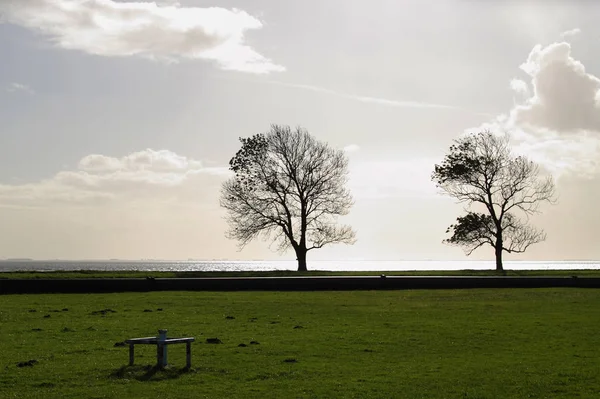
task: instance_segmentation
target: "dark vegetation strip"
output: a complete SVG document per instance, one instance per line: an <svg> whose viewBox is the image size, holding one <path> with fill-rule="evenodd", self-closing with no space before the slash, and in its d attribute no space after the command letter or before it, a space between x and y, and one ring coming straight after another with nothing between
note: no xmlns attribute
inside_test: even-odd
<svg viewBox="0 0 600 399"><path fill-rule="evenodd" d="M413 289L458 289L481 288L538 288L561 287L600 288L600 277L489 276L385 276L324 276L302 277L243 277L183 278L140 278L82 279L78 278L66 279L10 279L0 280L0 294L45 293L97 293L120 292L177 291L309 291L342 290L390 290Z"/></svg>
<svg viewBox="0 0 600 399"><path fill-rule="evenodd" d="M558 270L507 270L500 272L493 270L478 270L466 269L464 270L448 270L444 271L436 270L390 271L311 271L307 272L287 271L141 271L129 270L113 271L91 270L47 271L22 271L0 272L0 280L5 279L60 279L83 278L202 278L227 277L294 277L303 276L379 276L383 273L387 276L533 276L556 277L562 276L593 277L600 277L600 269Z"/></svg>

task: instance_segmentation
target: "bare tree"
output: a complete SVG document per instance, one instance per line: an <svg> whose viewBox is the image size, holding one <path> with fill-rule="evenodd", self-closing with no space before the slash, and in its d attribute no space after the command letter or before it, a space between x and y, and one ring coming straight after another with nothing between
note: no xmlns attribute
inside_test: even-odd
<svg viewBox="0 0 600 399"><path fill-rule="evenodd" d="M451 237L443 242L464 247L467 255L487 243L495 249L496 270L503 271L502 252L515 253L522 253L531 245L545 240L545 233L518 219L513 212L518 210L528 216L538 211L538 206L542 202L554 203L555 187L551 175L541 179L538 166L523 156L512 156L508 136L499 137L487 131L476 134L472 134L456 140L440 165L436 165L431 179L448 195L469 206L477 203L487 212L479 213L469 211L466 216L456 218L457 222L448 228L447 233L452 233Z"/></svg>
<svg viewBox="0 0 600 399"><path fill-rule="evenodd" d="M296 253L299 271L307 271L306 256L308 251L335 243L353 244L355 240L355 234L349 226L337 226L336 220L339 215L346 215L353 203L350 193L344 186L347 180L348 161L343 151L333 149L326 144L316 140L303 128L291 129L287 126L272 125L268 133L240 139L242 147L230 161L230 168L236 175L223 183L220 203L228 212L228 237L239 241L241 247L260 235L273 240L282 251L291 246Z"/></svg>

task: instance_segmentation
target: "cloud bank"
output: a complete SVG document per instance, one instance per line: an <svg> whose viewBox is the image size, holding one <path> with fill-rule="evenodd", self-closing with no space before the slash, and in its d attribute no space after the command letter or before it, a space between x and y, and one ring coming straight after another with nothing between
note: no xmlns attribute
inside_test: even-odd
<svg viewBox="0 0 600 399"><path fill-rule="evenodd" d="M530 76L534 94L522 105L516 107L512 112L512 117L517 124L527 124L562 132L593 131L600 132L600 79L586 72L584 65L571 56L571 45L565 42L551 44L544 48L540 45L535 46L525 63L520 68Z"/></svg>
<svg viewBox="0 0 600 399"><path fill-rule="evenodd" d="M263 28L260 20L239 9L185 7L176 2L166 4L151 2L120 2L108 0L1 0L0 13L5 21L43 34L57 47L85 52L89 54L112 57L138 56L151 59L175 62L183 58L211 60L218 63L223 69L255 73L267 73L285 70L282 66L277 65L244 43L245 31Z"/></svg>
<svg viewBox="0 0 600 399"><path fill-rule="evenodd" d="M203 205L214 210L219 209L218 198L222 182L231 175L228 167L207 167L200 161L166 150L145 149L120 157L116 157L99 154L90 154L80 159L75 167L63 170L44 180L22 184L0 184L0 208L45 209L63 209L86 208L101 210L109 207L124 209L131 206L156 206L166 212L173 207ZM348 187L357 199L416 197L427 197L436 196L437 190L429 178L435 159L413 159L400 161L352 161L350 165ZM343 147L349 154L358 151L360 146L353 144Z"/></svg>
<svg viewBox="0 0 600 399"><path fill-rule="evenodd" d="M30 87L27 85L16 82L12 82L6 87L6 91L12 93L20 92L24 92L30 94L34 94L34 90Z"/></svg>
<svg viewBox="0 0 600 399"><path fill-rule="evenodd" d="M79 161L77 168L59 172L51 178L37 182L18 185L0 185L0 206L9 207L46 207L59 205L96 205L124 200L129 202L142 201L164 201L174 199L178 201L201 201L204 195L213 193L227 173L227 168L211 168L203 166L201 162L182 156L170 151L147 149L119 158L96 154L86 156Z"/></svg>
<svg viewBox="0 0 600 399"><path fill-rule="evenodd" d="M585 66L571 55L571 45L566 42L557 42L546 46L536 45L520 68L527 76L527 81L515 78L509 84L516 96L515 105L506 115L501 115L491 122L476 128L510 133L515 145L516 151L527 156L558 177L567 174L589 178L600 174L600 79L586 70Z"/></svg>

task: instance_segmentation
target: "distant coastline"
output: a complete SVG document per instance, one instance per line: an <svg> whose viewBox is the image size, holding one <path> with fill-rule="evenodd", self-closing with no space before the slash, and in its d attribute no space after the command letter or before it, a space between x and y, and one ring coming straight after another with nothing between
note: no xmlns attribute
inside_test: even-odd
<svg viewBox="0 0 600 399"><path fill-rule="evenodd" d="M76 270L99 271L166 271L177 272L200 271L234 272L247 271L292 271L297 269L295 260L270 261L239 261L211 260L200 261L118 260L109 261L99 260L30 260L22 258L0 260L0 272L25 271L72 271ZM455 261L429 261L421 260L417 261L399 260L356 260L320 261L316 260L307 262L309 270L318 271L375 271L468 270L489 270L494 268L494 260L480 261L475 260ZM586 260L584 261L505 261L507 270L559 270L600 269L600 260Z"/></svg>

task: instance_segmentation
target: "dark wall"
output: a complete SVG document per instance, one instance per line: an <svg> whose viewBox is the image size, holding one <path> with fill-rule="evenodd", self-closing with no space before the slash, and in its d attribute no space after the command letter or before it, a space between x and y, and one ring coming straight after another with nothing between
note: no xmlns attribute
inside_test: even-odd
<svg viewBox="0 0 600 399"><path fill-rule="evenodd" d="M523 288L568 287L600 288L600 277L460 277L456 276L442 277L403 277L399 276L381 277L374 276L354 277L331 276L333 277L265 277L243 278L184 278L154 279L150 278L74 279L0 279L0 294L43 293L89 293L171 291L183 290L188 291L298 291L343 290L416 289L454 289L477 288Z"/></svg>

